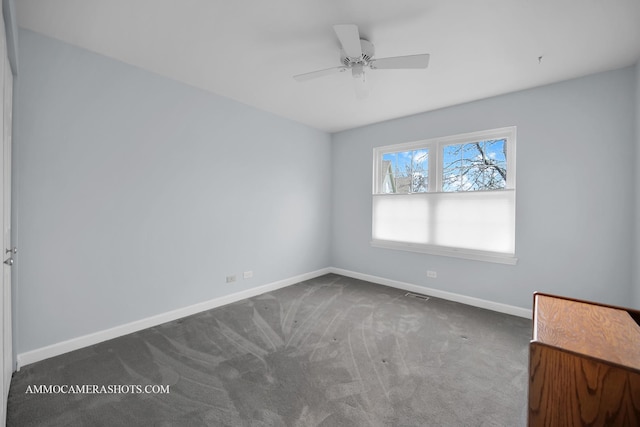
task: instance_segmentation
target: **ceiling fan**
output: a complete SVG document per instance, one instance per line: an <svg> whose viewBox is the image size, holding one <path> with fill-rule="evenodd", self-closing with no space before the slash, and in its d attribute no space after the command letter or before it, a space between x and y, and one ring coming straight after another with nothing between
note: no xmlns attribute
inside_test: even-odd
<svg viewBox="0 0 640 427"><path fill-rule="evenodd" d="M293 76L298 83L329 75L350 70L354 81L356 93L359 98L367 97L369 91L366 82L365 69L423 69L428 67L430 54L422 54L374 59L375 49L372 43L360 37L357 25L351 24L333 25L334 30L341 45L341 61L343 65L335 67L297 75Z"/></svg>

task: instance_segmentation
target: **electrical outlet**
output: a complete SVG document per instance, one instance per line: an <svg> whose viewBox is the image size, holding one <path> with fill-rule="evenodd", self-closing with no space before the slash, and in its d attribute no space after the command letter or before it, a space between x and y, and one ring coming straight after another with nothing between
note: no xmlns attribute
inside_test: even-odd
<svg viewBox="0 0 640 427"><path fill-rule="evenodd" d="M245 279L249 279L253 277L253 271L249 270L251 271L245 271L243 274L243 278Z"/></svg>
<svg viewBox="0 0 640 427"><path fill-rule="evenodd" d="M437 278L437 273L436 271L428 270L427 273L427 277L430 278Z"/></svg>
<svg viewBox="0 0 640 427"><path fill-rule="evenodd" d="M231 283L236 281L236 276L234 275L228 275L230 276L226 276L226 283Z"/></svg>

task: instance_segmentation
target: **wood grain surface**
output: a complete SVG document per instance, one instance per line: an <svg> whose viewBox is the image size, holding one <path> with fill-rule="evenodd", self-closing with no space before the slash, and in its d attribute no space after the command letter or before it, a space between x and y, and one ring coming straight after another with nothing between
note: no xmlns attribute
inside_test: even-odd
<svg viewBox="0 0 640 427"><path fill-rule="evenodd" d="M640 327L633 319L627 310L545 295L536 295L534 299L534 341L628 367L640 371Z"/></svg>
<svg viewBox="0 0 640 427"><path fill-rule="evenodd" d="M640 426L640 374L609 364L537 343L532 343L530 357L529 420L529 427L546 426Z"/></svg>
<svg viewBox="0 0 640 427"><path fill-rule="evenodd" d="M534 297L534 330L530 348L529 371L529 426L640 426L640 327L632 317L638 315L636 311L536 293Z"/></svg>

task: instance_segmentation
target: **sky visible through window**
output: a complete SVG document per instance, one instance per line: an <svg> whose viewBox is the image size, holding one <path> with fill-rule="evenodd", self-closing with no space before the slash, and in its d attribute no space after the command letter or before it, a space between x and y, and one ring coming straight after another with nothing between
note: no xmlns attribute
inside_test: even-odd
<svg viewBox="0 0 640 427"><path fill-rule="evenodd" d="M385 167L384 183L389 185L385 185L385 192L390 193L411 193L424 192L428 191L428 149L420 149L407 151L389 153L383 154L383 160Z"/></svg>
<svg viewBox="0 0 640 427"><path fill-rule="evenodd" d="M498 139L459 144L447 145L443 147L442 158L442 191L447 192L493 190L506 188L507 163L506 158L506 139ZM417 149L383 154L383 193L417 193L429 191L428 186L428 158L429 154L427 149Z"/></svg>

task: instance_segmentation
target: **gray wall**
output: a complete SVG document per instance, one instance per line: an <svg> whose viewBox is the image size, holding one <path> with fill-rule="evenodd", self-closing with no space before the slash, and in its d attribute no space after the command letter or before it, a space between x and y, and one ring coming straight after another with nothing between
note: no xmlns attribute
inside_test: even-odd
<svg viewBox="0 0 640 427"><path fill-rule="evenodd" d="M636 97L635 101L636 145L636 152L635 163L636 179L635 196L636 200L635 221L635 249L633 261L634 273L634 279L632 284L633 288L633 297L635 308L640 309L640 60L635 67L635 91Z"/></svg>
<svg viewBox="0 0 640 427"><path fill-rule="evenodd" d="M525 308L531 308L532 293L537 290L628 306L631 293L633 240L635 179L634 171L635 119L634 68L630 67L561 83L372 125L335 134L333 140L333 203L332 266ZM516 252L520 262L515 266L503 265L375 248L371 248L371 202L372 148L378 146L501 127L517 125L517 201ZM439 276L435 279L426 278L426 270L435 270Z"/></svg>
<svg viewBox="0 0 640 427"><path fill-rule="evenodd" d="M15 306L16 351L20 353L245 289L329 267L330 207L330 135L31 32L19 31L20 69L17 88L16 175L17 246L21 249L16 263ZM238 283L225 284L226 274L241 274ZM241 280L242 270L254 270L254 279Z"/></svg>

